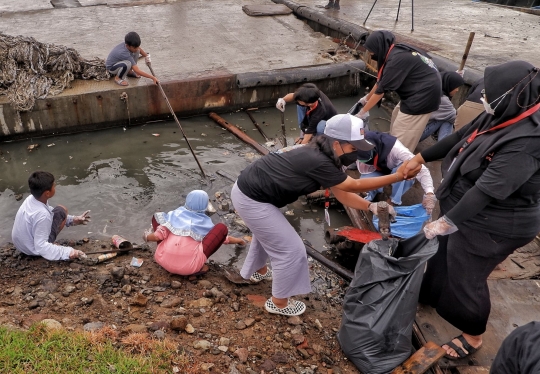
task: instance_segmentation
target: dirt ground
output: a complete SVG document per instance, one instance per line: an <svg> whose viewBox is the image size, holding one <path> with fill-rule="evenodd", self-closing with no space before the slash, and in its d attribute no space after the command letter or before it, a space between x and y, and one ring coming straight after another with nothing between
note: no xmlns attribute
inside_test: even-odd
<svg viewBox="0 0 540 374"><path fill-rule="evenodd" d="M44 319L55 319L66 329L91 331L107 325L121 332L120 338L134 332L146 333L157 339L171 339L178 343L178 347L194 358L194 364L199 372L235 373L322 373L326 374L357 373L356 369L342 354L336 336L341 320L341 303L346 283L310 259L310 273L314 292L299 298L308 305L306 312L300 317L288 317L268 314L262 306L271 293L271 282L265 281L255 285L236 285L226 279L220 265L210 262L210 271L202 276L188 278L170 274L153 261L154 246L129 252L95 265L80 260L51 262L41 258L23 255L10 244L0 248L1 281L0 324L24 328ZM90 239L64 243L87 252L110 249L111 243ZM141 267L131 266L132 257L144 260Z"/></svg>

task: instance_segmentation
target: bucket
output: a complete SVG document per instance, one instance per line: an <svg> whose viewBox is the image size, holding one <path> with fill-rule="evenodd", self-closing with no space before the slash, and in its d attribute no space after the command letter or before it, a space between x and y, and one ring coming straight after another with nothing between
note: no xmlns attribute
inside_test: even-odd
<svg viewBox="0 0 540 374"><path fill-rule="evenodd" d="M118 235L113 235L112 240L112 242L115 247L119 249L125 249L130 248L132 247L132 243L128 241L124 238Z"/></svg>

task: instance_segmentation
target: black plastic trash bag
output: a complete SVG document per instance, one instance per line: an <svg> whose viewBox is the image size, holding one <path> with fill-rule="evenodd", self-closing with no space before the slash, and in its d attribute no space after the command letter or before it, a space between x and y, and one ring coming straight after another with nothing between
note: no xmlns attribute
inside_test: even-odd
<svg viewBox="0 0 540 374"><path fill-rule="evenodd" d="M422 232L403 241L391 237L388 241L376 240L367 243L359 256L355 270L355 274L344 299L342 323L338 335L338 340L344 353L356 366L364 374L388 373L408 358L412 352L412 327L416 312L419 294L426 261L438 251L438 239L427 240Z"/></svg>

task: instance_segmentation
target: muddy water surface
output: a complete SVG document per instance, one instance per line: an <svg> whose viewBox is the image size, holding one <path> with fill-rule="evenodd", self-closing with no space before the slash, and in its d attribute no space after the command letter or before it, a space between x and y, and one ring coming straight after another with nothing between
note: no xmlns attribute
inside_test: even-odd
<svg viewBox="0 0 540 374"><path fill-rule="evenodd" d="M218 170L234 178L258 156L255 151L221 128L206 116L180 120L209 179L205 182L175 122L165 121L138 126L61 136L0 143L0 207L0 245L11 241L11 230L16 212L23 200L17 201L14 196L21 193L24 199L29 195L27 179L33 170L45 170L54 174L57 182L56 195L48 202L53 206L59 204L66 205L71 213L78 214L87 209L92 210L92 222L88 225L64 229L58 238L77 239L84 237L105 239L117 233L131 241L138 242L153 213L157 211L169 211L182 204L187 193L194 189L205 189L212 197L216 191L230 192L232 181L217 174ZM324 249L324 207L312 206L312 211L306 212L307 207L298 202L287 208L295 212L289 219L298 232L318 249ZM280 113L272 107L251 112L269 137L276 137L280 130ZM240 126L257 141L264 143L262 136L255 130L249 117L242 112L221 115L229 122ZM233 246L225 246L213 257L216 261L231 263L242 261L246 253L233 250ZM295 105L288 105L286 113L286 125L289 145L298 134ZM372 112L372 128L387 130L388 124L386 112ZM345 213L334 209L331 216L333 227L350 223ZM339 112L346 112L355 101L354 97L333 100ZM38 148L31 151L26 150L30 144L39 144ZM221 218L215 214L212 219L217 223Z"/></svg>

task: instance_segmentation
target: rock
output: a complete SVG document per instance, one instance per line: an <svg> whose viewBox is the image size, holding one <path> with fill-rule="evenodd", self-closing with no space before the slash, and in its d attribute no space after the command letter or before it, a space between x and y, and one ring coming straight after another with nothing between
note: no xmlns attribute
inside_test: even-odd
<svg viewBox="0 0 540 374"><path fill-rule="evenodd" d="M303 335L299 334L295 334L297 335L293 335L292 337L294 345L299 345L303 343L305 339Z"/></svg>
<svg viewBox="0 0 540 374"><path fill-rule="evenodd" d="M128 295L131 293L132 289L131 285L127 284L122 287L122 292L123 292Z"/></svg>
<svg viewBox="0 0 540 374"><path fill-rule="evenodd" d="M236 350L233 355L238 358L240 362L244 363L247 362L248 357L249 353L247 349L245 348L240 348Z"/></svg>
<svg viewBox="0 0 540 374"><path fill-rule="evenodd" d="M304 359L306 359L310 357L309 353L304 349L302 348L297 348L297 350Z"/></svg>
<svg viewBox="0 0 540 374"><path fill-rule="evenodd" d="M205 340L197 340L193 345L193 347L196 349L205 350L209 350L212 346L212 345L209 341Z"/></svg>
<svg viewBox="0 0 540 374"><path fill-rule="evenodd" d="M270 372L276 369L276 365L272 360L268 359L267 359L259 366L259 370L266 372Z"/></svg>
<svg viewBox="0 0 540 374"><path fill-rule="evenodd" d="M331 366L334 364L333 360L328 357L329 356L323 355L321 358L322 361L328 365Z"/></svg>
<svg viewBox="0 0 540 374"><path fill-rule="evenodd" d="M29 303L28 308L30 309L34 309L38 307L39 305L39 303L35 300L33 300Z"/></svg>
<svg viewBox="0 0 540 374"><path fill-rule="evenodd" d="M130 324L125 327L124 330L130 333L143 333L147 332L147 327L144 325L134 324Z"/></svg>
<svg viewBox="0 0 540 374"><path fill-rule="evenodd" d="M111 271L110 272L113 278L116 279L122 279L125 273L125 271L124 267L113 267Z"/></svg>
<svg viewBox="0 0 540 374"><path fill-rule="evenodd" d="M62 296L67 297L73 292L76 290L76 287L72 285L67 285L64 288L63 292L62 290Z"/></svg>
<svg viewBox="0 0 540 374"><path fill-rule="evenodd" d="M240 374L242 373L238 370L234 364L232 364L229 368L229 373L227 374Z"/></svg>
<svg viewBox="0 0 540 374"><path fill-rule="evenodd" d="M245 329L247 327L245 323L243 322L245 321L238 321L235 326L236 329L241 330Z"/></svg>
<svg viewBox="0 0 540 374"><path fill-rule="evenodd" d="M86 298L88 297L85 297L81 298L81 301L82 305L91 305L93 303L94 299L92 297Z"/></svg>
<svg viewBox="0 0 540 374"><path fill-rule="evenodd" d="M298 316L292 316L288 318L287 323L291 325L299 325L303 323L302 319Z"/></svg>
<svg viewBox="0 0 540 374"><path fill-rule="evenodd" d="M315 323L316 328L320 331L322 331L323 330L323 326L322 325L318 319L315 319L314 323Z"/></svg>
<svg viewBox="0 0 540 374"><path fill-rule="evenodd" d="M196 300L188 302L188 308L194 308L211 307L213 304L212 300L207 298L201 298Z"/></svg>
<svg viewBox="0 0 540 374"><path fill-rule="evenodd" d="M288 362L289 360L288 356L285 352L279 351L273 355L271 359L275 362L284 364Z"/></svg>
<svg viewBox="0 0 540 374"><path fill-rule="evenodd" d="M230 339L223 337L222 336L219 340L219 345L222 346L227 346L227 348L230 344Z"/></svg>
<svg viewBox="0 0 540 374"><path fill-rule="evenodd" d="M331 369L333 374L342 374L342 370L338 367L337 366L333 366Z"/></svg>
<svg viewBox="0 0 540 374"><path fill-rule="evenodd" d="M186 329L185 327L185 331L189 334L193 334L195 331L194 327L190 324L187 324Z"/></svg>
<svg viewBox="0 0 540 374"><path fill-rule="evenodd" d="M149 299L140 293L139 293L131 300L130 304L132 305L139 306L146 306Z"/></svg>
<svg viewBox="0 0 540 374"><path fill-rule="evenodd" d="M45 319L41 321L42 325L43 323L47 329L51 330L55 330L62 329L62 327L61 323L53 319Z"/></svg>
<svg viewBox="0 0 540 374"><path fill-rule="evenodd" d="M58 289L57 283L50 279L43 279L41 282L43 290L47 291L48 292L56 292Z"/></svg>
<svg viewBox="0 0 540 374"><path fill-rule="evenodd" d="M250 327L251 326L255 323L255 319L251 318L247 318L243 321L246 326L246 327Z"/></svg>
<svg viewBox="0 0 540 374"><path fill-rule="evenodd" d="M203 363L200 365L201 369L201 370L206 371L210 371L212 367L216 366L212 363Z"/></svg>
<svg viewBox="0 0 540 374"><path fill-rule="evenodd" d="M181 298L177 297L173 297L171 298L166 300L161 303L160 306L164 308L171 308L179 306L182 302L183 301Z"/></svg>
<svg viewBox="0 0 540 374"><path fill-rule="evenodd" d="M233 302L232 305L232 309L236 312L238 312L240 307L238 302Z"/></svg>
<svg viewBox="0 0 540 374"><path fill-rule="evenodd" d="M179 331L184 330L186 329L188 322L187 317L183 316L179 316L172 319L170 323L170 328L175 331Z"/></svg>
<svg viewBox="0 0 540 374"><path fill-rule="evenodd" d="M148 329L153 332L159 330L164 330L169 328L169 323L166 321L158 321L154 322L148 326Z"/></svg>
<svg viewBox="0 0 540 374"><path fill-rule="evenodd" d="M212 287L212 283L210 281L206 280L199 280L198 283L199 286L206 289Z"/></svg>
<svg viewBox="0 0 540 374"><path fill-rule="evenodd" d="M153 336L157 338L158 340L162 340L165 339L165 335L166 335L164 331L160 329L155 331L154 330Z"/></svg>
<svg viewBox="0 0 540 374"><path fill-rule="evenodd" d="M282 344L282 348L287 349L291 349L291 347L292 347L290 343L286 342L283 342Z"/></svg>
<svg viewBox="0 0 540 374"><path fill-rule="evenodd" d="M262 308L266 302L267 298L261 295L246 295L247 299L254 305Z"/></svg>
<svg viewBox="0 0 540 374"><path fill-rule="evenodd" d="M226 346L220 346L222 345L218 346L218 350L220 350L220 351L225 353L226 352L228 351L228 347Z"/></svg>
<svg viewBox="0 0 540 374"><path fill-rule="evenodd" d="M171 288L174 289L180 289L182 287L182 283L178 281L172 281L171 284Z"/></svg>
<svg viewBox="0 0 540 374"><path fill-rule="evenodd" d="M95 331L100 329L104 327L105 325L105 323L101 322L90 322L92 323L87 323L83 326L83 330L86 331Z"/></svg>

